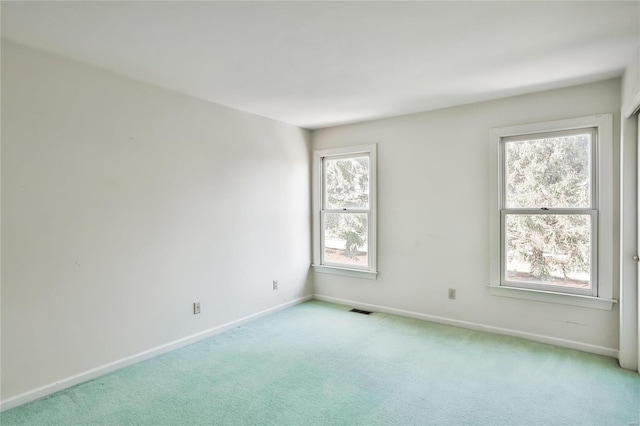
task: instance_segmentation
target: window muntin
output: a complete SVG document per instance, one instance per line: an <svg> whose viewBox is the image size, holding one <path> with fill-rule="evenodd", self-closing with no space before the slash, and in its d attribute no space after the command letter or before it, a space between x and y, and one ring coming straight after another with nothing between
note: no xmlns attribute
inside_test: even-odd
<svg viewBox="0 0 640 426"><path fill-rule="evenodd" d="M314 248L313 253L315 270L319 272L337 274L371 279L375 279L377 274L376 267L376 144L335 148L316 151L314 157Z"/></svg>
<svg viewBox="0 0 640 426"><path fill-rule="evenodd" d="M521 135L501 139L501 185L503 189L501 200L501 285L587 295L597 295L597 247L596 243L597 227L597 204L595 174L596 131L592 127L568 131Z"/></svg>

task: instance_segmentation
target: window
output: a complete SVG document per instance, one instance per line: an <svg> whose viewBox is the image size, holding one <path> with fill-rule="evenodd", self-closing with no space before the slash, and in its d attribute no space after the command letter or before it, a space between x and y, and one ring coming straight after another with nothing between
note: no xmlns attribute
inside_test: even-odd
<svg viewBox="0 0 640 426"><path fill-rule="evenodd" d="M594 193L594 152L596 131L593 127L564 132L515 136L501 139L501 180L503 192L501 198L501 249L502 255L501 282L515 287L534 288L580 294L597 295L597 276L595 272L597 255L595 240L597 233L597 205Z"/></svg>
<svg viewBox="0 0 640 426"><path fill-rule="evenodd" d="M314 162L314 266L317 271L375 279L376 273L376 145L371 145L316 151Z"/></svg>
<svg viewBox="0 0 640 426"><path fill-rule="evenodd" d="M491 219L491 285L495 294L595 307L612 307L612 254L613 249L612 228L612 155L611 114L591 117L495 129L491 131L494 182ZM604 305L593 301L594 297L611 302ZM558 299L557 295L575 297Z"/></svg>

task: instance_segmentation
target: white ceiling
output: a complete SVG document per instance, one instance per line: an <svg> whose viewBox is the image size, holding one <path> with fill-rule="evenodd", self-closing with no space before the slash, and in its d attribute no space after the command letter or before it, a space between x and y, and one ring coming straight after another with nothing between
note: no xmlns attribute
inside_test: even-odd
<svg viewBox="0 0 640 426"><path fill-rule="evenodd" d="M133 78L213 102L312 129L434 109L589 82L619 76L638 49L640 16L639 1L501 2L281 2L188 2L184 1L90 2L2 2L2 38L91 64Z"/></svg>

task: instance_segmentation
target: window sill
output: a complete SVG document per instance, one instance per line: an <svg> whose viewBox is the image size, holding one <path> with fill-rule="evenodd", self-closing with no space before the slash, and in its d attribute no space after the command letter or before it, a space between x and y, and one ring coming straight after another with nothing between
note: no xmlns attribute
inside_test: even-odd
<svg viewBox="0 0 640 426"><path fill-rule="evenodd" d="M560 293L545 291L502 286L488 285L489 290L491 295L539 301L543 302L561 304L603 310L611 310L618 301L611 299L589 296Z"/></svg>
<svg viewBox="0 0 640 426"><path fill-rule="evenodd" d="M367 279L372 280L376 280L378 272L374 271L370 271L355 269L345 268L333 266L320 265L312 264L312 266L316 272L338 275Z"/></svg>

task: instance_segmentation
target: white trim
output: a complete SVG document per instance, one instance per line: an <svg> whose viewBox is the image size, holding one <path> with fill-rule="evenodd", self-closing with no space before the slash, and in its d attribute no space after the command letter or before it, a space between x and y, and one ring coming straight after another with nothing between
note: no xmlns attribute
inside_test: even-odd
<svg viewBox="0 0 640 426"><path fill-rule="evenodd" d="M82 383L106 374L137 363L197 342L259 318L312 299L311 294L244 317L180 339L159 346L122 359L118 360L54 382L6 399L0 402L0 411L4 411L52 394L75 385Z"/></svg>
<svg viewBox="0 0 640 426"><path fill-rule="evenodd" d="M637 173L638 159L638 115L633 115L625 119L623 109L621 123L620 162L620 298L619 311L620 315L619 362L622 368L640 372L640 319L638 315L638 309L640 305L640 298L638 284L638 264L632 257L638 253L638 183L640 178Z"/></svg>
<svg viewBox="0 0 640 426"><path fill-rule="evenodd" d="M335 303L369 311L386 313L411 318L452 326L495 334L517 337L528 340L563 347L610 357L617 358L618 354L618 350L616 349L548 336L538 334L519 331L505 328L458 320L388 307L364 303L322 295L314 294L313 298L317 300Z"/></svg>
<svg viewBox="0 0 640 426"><path fill-rule="evenodd" d="M338 275L375 280L377 279L378 272L360 269L354 269L334 266L326 265L319 265L313 264L312 266L316 272Z"/></svg>
<svg viewBox="0 0 640 426"><path fill-rule="evenodd" d="M628 118L622 117L620 128L621 139L620 146L620 359L620 367L639 372L640 360L640 354L638 342L638 327L639 323L638 310L640 303L638 296L638 263L633 259L633 255L638 253L638 177L637 173L638 159L638 116L634 115Z"/></svg>
<svg viewBox="0 0 640 426"><path fill-rule="evenodd" d="M362 145L340 147L317 150L315 152L316 157L320 157L348 155L349 156L362 153L362 154L369 153L372 149L375 149L375 144L360 144Z"/></svg>
<svg viewBox="0 0 640 426"><path fill-rule="evenodd" d="M498 296L532 300L543 302L560 304L590 308L604 310L612 310L614 304L618 303L617 300L591 296L567 293L559 293L551 291L544 291L536 289L530 289L519 287L514 287L489 285L490 294Z"/></svg>
<svg viewBox="0 0 640 426"><path fill-rule="evenodd" d="M576 118L496 128L490 129L489 135L490 143L490 168L491 172L490 189L490 212L489 219L490 245L489 249L490 269L490 287L501 285L501 246L500 207L501 182L500 175L501 153L500 144L501 138L530 134L561 131L593 127L597 127L596 156L597 161L595 165L597 176L596 182L598 213L598 231L596 236L598 257L597 270L597 297L606 300L613 300L613 254L614 250L613 241L613 191L613 117L611 113ZM521 298L530 298L537 301L538 296L523 289Z"/></svg>

